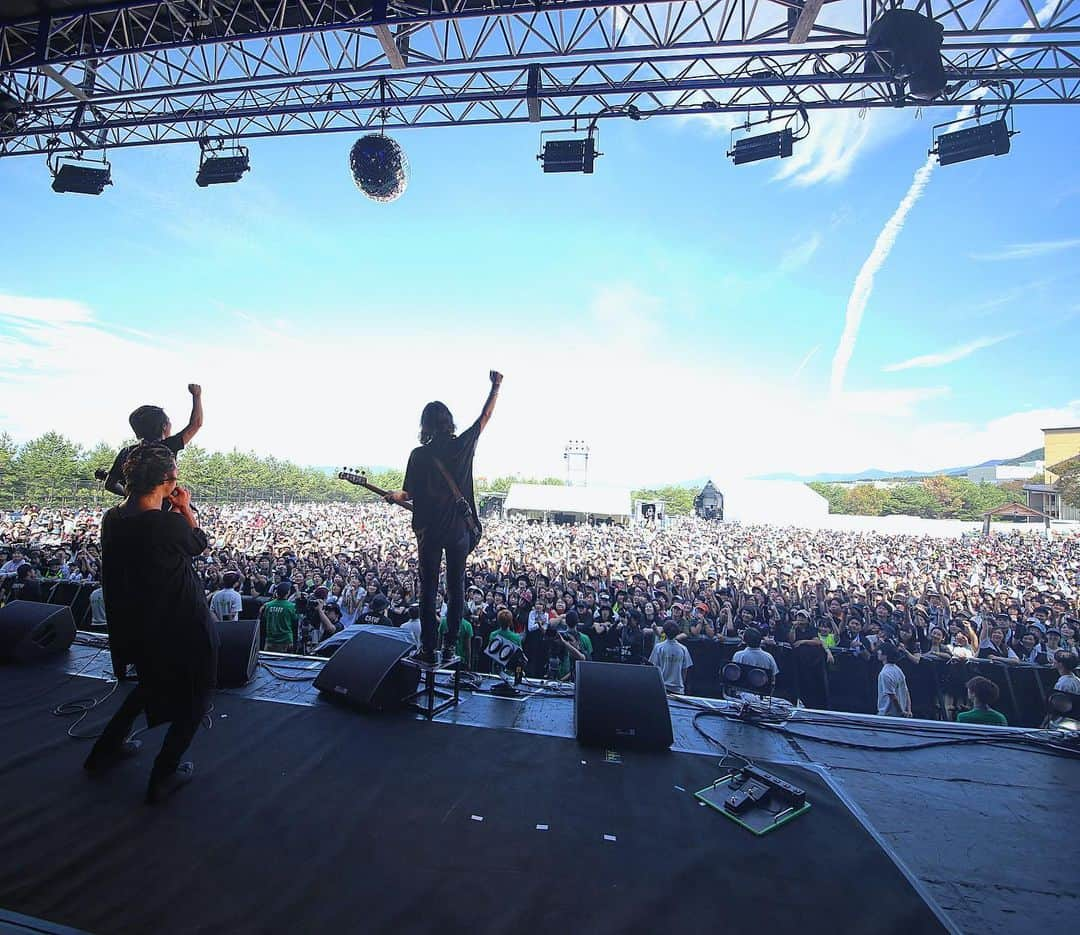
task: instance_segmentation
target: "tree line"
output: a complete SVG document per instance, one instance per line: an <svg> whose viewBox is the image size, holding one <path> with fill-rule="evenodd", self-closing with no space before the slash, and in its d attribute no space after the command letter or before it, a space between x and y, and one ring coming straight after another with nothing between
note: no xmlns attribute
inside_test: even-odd
<svg viewBox="0 0 1080 935"><path fill-rule="evenodd" d="M287 460L243 451L211 452L192 444L180 456L181 480L199 499L229 501L253 500L361 501L375 495L340 480L326 470L298 465ZM89 449L53 431L19 445L6 433L0 433L0 506L13 507L34 503L107 504L116 501L93 476L96 469L108 469L120 449L102 442ZM869 484L850 486L816 482L808 485L828 500L830 512L866 515L902 514L936 518L979 520L986 511L1024 497L1021 483L975 484L962 477L936 476L882 488ZM632 491L635 499L666 501L668 515L689 515L697 490L671 485ZM1080 457L1055 467L1064 500L1080 505ZM563 484L558 477L535 478L510 475L489 478L476 477L476 492L507 492L513 483ZM399 490L404 482L402 470L383 468L373 470L368 477L376 487Z"/></svg>
<svg viewBox="0 0 1080 935"><path fill-rule="evenodd" d="M1021 482L1016 481L998 485L986 483L975 484L966 478L942 475L914 480L888 487L879 487L869 483L850 486L829 483L813 482L808 485L828 500L830 513L865 515L906 515L931 518L979 521L987 511L1014 501L1025 502Z"/></svg>
<svg viewBox="0 0 1080 935"><path fill-rule="evenodd" d="M367 490L340 480L327 470L299 465L287 460L243 451L211 452L194 444L187 447L179 457L181 481L198 499L224 501L261 500L284 501L359 501L375 497ZM110 468L120 449L102 442L89 449L56 432L48 432L19 446L7 433L0 434L0 506L11 508L33 503L104 504L115 502L114 496L103 491L101 482L94 477L95 470ZM477 493L506 493L513 483L561 485L565 482L555 477L536 478L510 475L476 479ZM669 512L690 513L694 492L675 488L635 492L634 497L667 499ZM370 483L384 489L401 489L404 471L381 467L368 473Z"/></svg>

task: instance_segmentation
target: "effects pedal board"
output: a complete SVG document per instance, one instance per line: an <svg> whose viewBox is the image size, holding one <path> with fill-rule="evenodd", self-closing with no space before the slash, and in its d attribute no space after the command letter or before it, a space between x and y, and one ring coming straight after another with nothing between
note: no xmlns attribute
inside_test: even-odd
<svg viewBox="0 0 1080 935"><path fill-rule="evenodd" d="M739 775L743 780L755 782L765 785L768 789L772 798L794 808L801 808L806 803L806 795L804 790L794 786L756 766L750 765L739 771Z"/></svg>

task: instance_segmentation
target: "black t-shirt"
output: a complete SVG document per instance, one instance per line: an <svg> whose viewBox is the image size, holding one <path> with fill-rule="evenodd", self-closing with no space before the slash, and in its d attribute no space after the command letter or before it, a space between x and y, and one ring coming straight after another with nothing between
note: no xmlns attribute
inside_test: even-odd
<svg viewBox="0 0 1080 935"><path fill-rule="evenodd" d="M107 488L115 483L124 484L123 464L131 452L136 446L128 446L121 449L111 467L104 483ZM176 455L184 449L184 443L181 434L175 434L157 442L149 443L163 445ZM139 444L147 444L145 441Z"/></svg>
<svg viewBox="0 0 1080 935"><path fill-rule="evenodd" d="M464 521L456 505L455 498L445 478L433 461L438 458L453 478L475 514L476 510L473 487L473 458L480 431L479 419L459 436L436 439L413 450L408 461L403 486L413 502L412 528L417 535L430 536L441 542L458 542L466 537Z"/></svg>

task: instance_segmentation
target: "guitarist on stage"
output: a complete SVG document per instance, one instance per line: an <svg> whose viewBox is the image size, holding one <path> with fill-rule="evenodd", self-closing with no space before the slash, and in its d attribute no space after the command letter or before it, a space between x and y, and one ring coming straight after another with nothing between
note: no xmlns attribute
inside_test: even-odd
<svg viewBox="0 0 1080 935"><path fill-rule="evenodd" d="M445 646L455 647L464 608L464 576L466 559L479 540L479 528L473 490L473 456L479 436L492 417L503 374L490 371L491 389L479 418L461 436L456 435L452 414L444 403L437 401L427 403L421 414L419 439L422 444L411 452L401 490L386 493L385 500L403 506L411 504L413 515L412 526L417 538L422 652L421 661L434 665L438 625L436 604L440 567L444 551L446 558L447 623Z"/></svg>

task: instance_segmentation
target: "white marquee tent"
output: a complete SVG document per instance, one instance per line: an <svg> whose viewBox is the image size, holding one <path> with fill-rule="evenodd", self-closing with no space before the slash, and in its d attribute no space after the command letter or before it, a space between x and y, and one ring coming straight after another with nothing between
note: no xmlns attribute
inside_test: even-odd
<svg viewBox="0 0 1080 935"><path fill-rule="evenodd" d="M631 490L622 488L596 487L589 486L581 487L524 484L518 483L511 486L504 504L505 515L525 515L534 519L564 517L582 521L587 517L595 519L628 522L631 514Z"/></svg>
<svg viewBox="0 0 1080 935"><path fill-rule="evenodd" d="M735 521L746 523L789 524L794 525L807 524L814 525L829 514L828 501L805 484L797 481L728 479L714 481L715 488L723 495L723 516L725 521Z"/></svg>

